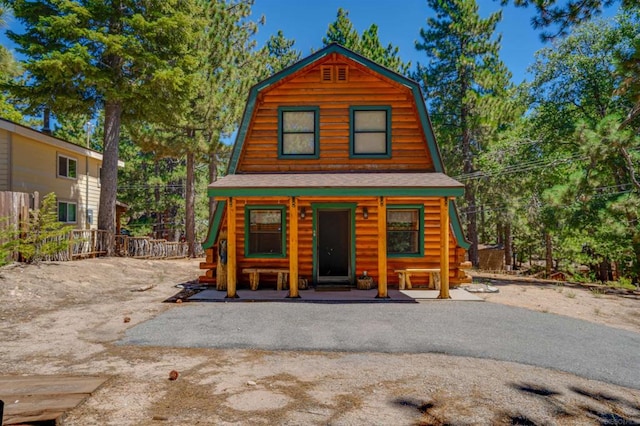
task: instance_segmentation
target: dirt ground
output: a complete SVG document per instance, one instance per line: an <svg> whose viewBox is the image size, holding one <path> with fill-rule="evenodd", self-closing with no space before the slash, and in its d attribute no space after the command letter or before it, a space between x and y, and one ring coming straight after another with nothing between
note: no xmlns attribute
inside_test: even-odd
<svg viewBox="0 0 640 426"><path fill-rule="evenodd" d="M64 425L153 425L322 424L341 425L364 424L392 425L405 424L518 424L527 425L640 424L640 391L576 377L566 373L513 363L431 354L401 354L189 349L121 346L116 344L126 330L167 310L183 308L186 304L160 303L179 291L174 285L196 279L199 260L158 261L108 258L27 266L15 264L0 268L0 374L87 374L108 376L109 380L81 405L67 413ZM500 277L484 275L478 278L499 288L499 293L481 295L490 303L503 303L548 313L570 316L640 333L640 301L637 295L607 294L578 286L528 282L494 281ZM180 372L176 381L168 380L171 369ZM151 284L149 291L133 291Z"/></svg>

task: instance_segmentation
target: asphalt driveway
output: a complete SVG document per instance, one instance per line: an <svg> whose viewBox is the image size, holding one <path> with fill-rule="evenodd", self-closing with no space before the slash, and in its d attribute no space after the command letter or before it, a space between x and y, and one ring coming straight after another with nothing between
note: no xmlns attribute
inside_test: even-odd
<svg viewBox="0 0 640 426"><path fill-rule="evenodd" d="M640 334L561 316L491 303L440 301L420 304L322 304L290 303L229 303L183 304L129 330L119 344L175 347L228 348L249 348L269 350L304 350L403 353L438 353L510 361L555 369L614 384L640 389Z"/></svg>

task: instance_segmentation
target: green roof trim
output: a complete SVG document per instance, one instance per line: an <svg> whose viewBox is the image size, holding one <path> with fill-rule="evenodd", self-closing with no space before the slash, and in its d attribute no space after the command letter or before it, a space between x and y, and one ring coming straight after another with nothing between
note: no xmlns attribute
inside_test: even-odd
<svg viewBox="0 0 640 426"><path fill-rule="evenodd" d="M219 200L216 205L216 208L214 213L214 217L210 225L206 241L202 243L202 248L207 249L211 248L215 245L216 239L218 235L220 227L226 206L226 201L222 200Z"/></svg>
<svg viewBox="0 0 640 426"><path fill-rule="evenodd" d="M456 206L453 200L449 200L449 211L450 221L458 246L466 250L468 250L471 244L466 238L462 229L461 224Z"/></svg>
<svg viewBox="0 0 640 426"><path fill-rule="evenodd" d="M414 187L398 188L363 188L327 187L308 188L302 187L293 188L282 187L278 188L250 187L243 187L241 188L209 188L208 193L209 197L228 197L251 196L261 197L274 196L386 196L445 196L456 197L464 195L464 188L459 187L455 188L431 187L419 188Z"/></svg>

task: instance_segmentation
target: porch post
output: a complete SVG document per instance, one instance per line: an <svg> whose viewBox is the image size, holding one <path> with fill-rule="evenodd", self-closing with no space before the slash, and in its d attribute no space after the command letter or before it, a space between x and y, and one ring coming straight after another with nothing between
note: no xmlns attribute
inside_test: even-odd
<svg viewBox="0 0 640 426"><path fill-rule="evenodd" d="M298 279L298 248L299 244L298 239L298 209L295 197L290 197L289 200L289 290L290 288L288 298L299 298Z"/></svg>
<svg viewBox="0 0 640 426"><path fill-rule="evenodd" d="M237 240L236 233L236 201L230 196L227 201L227 294L226 298L237 298L236 289L237 274L236 269L237 269L236 258L236 244Z"/></svg>
<svg viewBox="0 0 640 426"><path fill-rule="evenodd" d="M449 201L448 197L442 197L440 201L441 205L440 212L440 234L441 238L440 263L440 292L438 298L441 299L450 299L449 288L449 230L450 226L449 213Z"/></svg>
<svg viewBox="0 0 640 426"><path fill-rule="evenodd" d="M378 293L376 298L388 298L387 287L387 247L386 218L386 201L385 197L379 197L378 216Z"/></svg>

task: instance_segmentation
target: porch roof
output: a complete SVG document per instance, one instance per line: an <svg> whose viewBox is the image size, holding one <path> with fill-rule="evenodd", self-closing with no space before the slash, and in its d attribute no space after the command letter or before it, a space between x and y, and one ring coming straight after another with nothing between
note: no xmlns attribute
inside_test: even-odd
<svg viewBox="0 0 640 426"><path fill-rule="evenodd" d="M234 174L223 177L209 185L208 193L210 197L243 196L270 196L340 195L409 196L462 196L464 191L464 185L443 173L426 172L422 173L379 173L294 173L264 174Z"/></svg>

